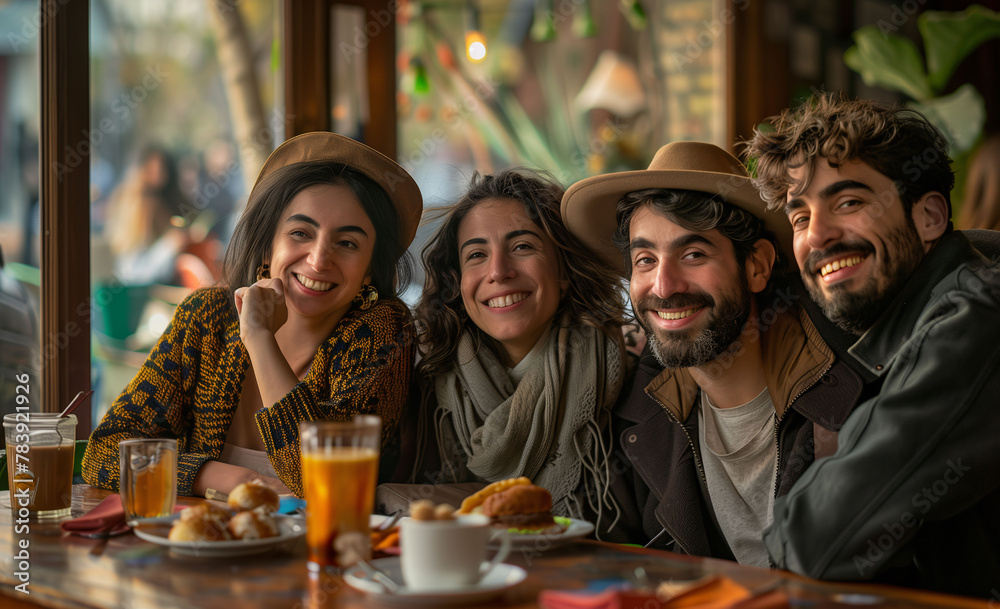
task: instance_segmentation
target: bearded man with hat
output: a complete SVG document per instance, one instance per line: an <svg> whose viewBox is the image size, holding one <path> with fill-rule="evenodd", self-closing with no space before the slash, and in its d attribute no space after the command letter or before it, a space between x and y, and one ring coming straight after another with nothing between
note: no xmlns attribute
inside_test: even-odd
<svg viewBox="0 0 1000 609"><path fill-rule="evenodd" d="M573 185L563 197L561 210L566 225L575 235L623 269L636 318L648 336L631 389L624 392L612 415L616 457L627 462L614 486L617 500L624 505L622 526L632 542L689 554L729 559L765 567L771 564L761 533L771 524L774 499L786 493L809 465L836 450L836 434L860 393L861 382L856 373L838 360L777 276L787 255L776 244L789 242L790 225L781 218L761 213L763 204L744 167L729 153L708 143L678 142L660 148L648 169L591 177Z"/></svg>

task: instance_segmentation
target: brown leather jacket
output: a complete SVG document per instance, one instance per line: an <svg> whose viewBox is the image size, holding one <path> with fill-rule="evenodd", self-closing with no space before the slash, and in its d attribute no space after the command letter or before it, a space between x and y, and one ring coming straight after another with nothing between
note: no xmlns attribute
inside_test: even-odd
<svg viewBox="0 0 1000 609"><path fill-rule="evenodd" d="M601 532L604 539L637 543L688 554L734 559L716 520L710 504L698 447L697 416L692 416L698 404L699 389L687 369L662 369L647 348L641 359L630 389L626 387L612 414L615 451L612 462L616 476L612 486L623 515L611 531ZM861 397L863 384L857 373L836 358L806 314L792 305L798 296L788 293L760 316L762 331L758 334L745 332L740 341L762 341L767 385L777 412L775 433L778 440L776 495L784 495L814 460L832 454L837 448L837 432Z"/></svg>

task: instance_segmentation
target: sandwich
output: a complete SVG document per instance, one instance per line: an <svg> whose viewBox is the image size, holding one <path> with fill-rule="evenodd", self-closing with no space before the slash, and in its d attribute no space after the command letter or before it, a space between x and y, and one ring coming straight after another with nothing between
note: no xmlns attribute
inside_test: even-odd
<svg viewBox="0 0 1000 609"><path fill-rule="evenodd" d="M493 526L512 530L522 534L559 533L564 528L555 522L552 513L552 496L546 489L530 484L518 484L489 496L482 505L482 513L491 518Z"/></svg>

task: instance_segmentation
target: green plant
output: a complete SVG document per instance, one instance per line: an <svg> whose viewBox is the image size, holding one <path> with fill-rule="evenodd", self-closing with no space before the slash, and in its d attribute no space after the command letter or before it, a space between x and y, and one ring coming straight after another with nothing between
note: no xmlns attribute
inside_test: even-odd
<svg viewBox="0 0 1000 609"><path fill-rule="evenodd" d="M948 95L941 95L961 61L984 42L1000 36L1000 14L979 5L974 5L961 12L927 11L919 16L917 23L923 42L924 57L912 40L893 33L899 29L895 12L891 23L884 20L860 29L852 35L856 44L843 54L846 64L861 75L866 84L900 92L913 99L910 105L924 114L944 132L950 143L953 157L964 157L980 139L986 118L985 101L973 85L966 83Z"/></svg>

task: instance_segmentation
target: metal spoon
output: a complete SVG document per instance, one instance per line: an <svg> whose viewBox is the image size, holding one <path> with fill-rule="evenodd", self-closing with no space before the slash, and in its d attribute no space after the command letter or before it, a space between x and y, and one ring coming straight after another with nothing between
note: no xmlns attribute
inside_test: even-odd
<svg viewBox="0 0 1000 609"><path fill-rule="evenodd" d="M403 509L398 509L375 527L375 530L380 531L391 529L402 518L404 513Z"/></svg>

